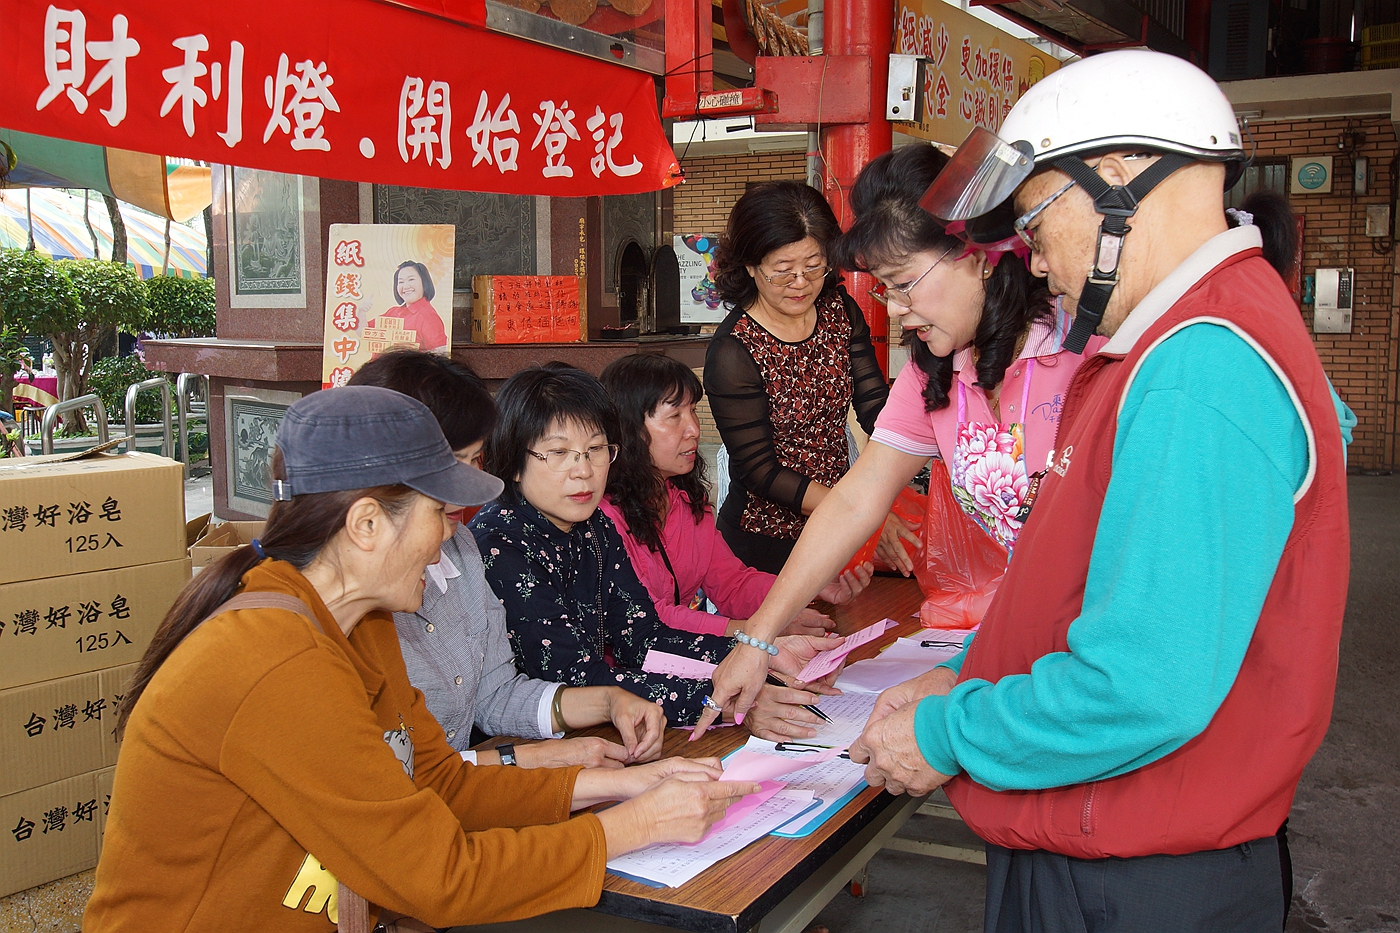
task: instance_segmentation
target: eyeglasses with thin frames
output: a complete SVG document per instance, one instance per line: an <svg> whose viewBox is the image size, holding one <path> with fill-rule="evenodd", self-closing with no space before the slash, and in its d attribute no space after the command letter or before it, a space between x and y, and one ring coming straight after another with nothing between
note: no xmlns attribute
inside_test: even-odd
<svg viewBox="0 0 1400 933"><path fill-rule="evenodd" d="M905 285L887 285L882 293L873 289L868 291L868 295L882 305L908 308L912 306L911 294L913 289L946 258L958 247L954 246L948 250L941 256L923 273L911 282Z"/></svg>
<svg viewBox="0 0 1400 933"><path fill-rule="evenodd" d="M1013 225L1016 233L1026 246L1034 251L1038 251L1033 230L1028 229L1029 225L1033 222L1060 197L1076 184L1075 180L1070 180L1046 199L1038 204L1015 220Z"/></svg>
<svg viewBox="0 0 1400 933"><path fill-rule="evenodd" d="M1035 238L1035 231L1028 228L1046 209L1076 184L1075 180L1070 180L1046 199L1017 218L1013 225L1015 232L1026 245L1034 251L1039 251ZM1159 154L1150 152L1142 152L1129 154L1121 157L1124 161L1131 161L1156 158ZM1090 167L1097 171L1097 164Z"/></svg>
<svg viewBox="0 0 1400 933"><path fill-rule="evenodd" d="M527 448L527 453L546 464L547 468L554 472L565 472L575 467L585 456L593 467L603 467L615 461L621 445L613 444L591 446L585 451L570 449L552 449L542 453Z"/></svg>
<svg viewBox="0 0 1400 933"><path fill-rule="evenodd" d="M812 282L821 280L830 272L830 266L825 264L820 266L806 269L800 272L790 271L777 273L770 275L759 268L759 274L771 285L778 287L786 287L793 284L800 277L806 281Z"/></svg>

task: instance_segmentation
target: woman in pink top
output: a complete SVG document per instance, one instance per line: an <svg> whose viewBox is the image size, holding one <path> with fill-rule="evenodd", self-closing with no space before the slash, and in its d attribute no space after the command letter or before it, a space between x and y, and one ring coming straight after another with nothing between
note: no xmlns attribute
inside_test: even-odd
<svg viewBox="0 0 1400 933"><path fill-rule="evenodd" d="M984 248L968 244L973 238L961 230L957 237L917 206L917 199L937 175L947 158L931 147L910 147L908 152L892 153L863 171L852 200L858 219L839 244L845 263L870 270L885 286L876 297L900 320L912 359L897 378L870 440L898 454L883 478L888 482L931 457L943 459L954 495L966 515L1010 554L1020 530L1038 471L1043 471L1054 444L1066 388L1085 356L1062 349L1070 321L1012 248L1021 246L1017 237ZM896 542L902 537L918 545L918 531L889 516L876 554L907 575L914 569L908 551ZM1097 351L1104 339L1094 337L1085 354Z"/></svg>
<svg viewBox="0 0 1400 933"><path fill-rule="evenodd" d="M867 446L856 463L809 518L787 564L760 609L750 615L745 632L763 638L783 629L824 583L884 523L878 556L908 575L914 567L899 538L918 542L917 532L888 515L893 500L931 457L942 457L962 511L1009 551L1014 545L1036 481L1052 452L1065 390L1084 357L1061 349L1066 323L1042 281L1035 279L1019 256L1008 255L1019 241L1014 234L988 247L968 244L991 239L971 231L951 231L918 206L920 198L948 162L932 145L897 148L873 160L860 175L850 195L855 222L836 244L835 257L842 267L868 269L884 288L878 297L901 324L912 359L897 378ZM734 652L717 668L714 701L746 710L763 683L764 671L749 652ZM952 684L952 672L941 668L939 690L944 693ZM984 222L1010 228L1012 218L996 216ZM1085 350L1090 355L1103 345L1100 337ZM714 718L706 712L697 733Z"/></svg>
<svg viewBox="0 0 1400 933"><path fill-rule="evenodd" d="M761 605L776 577L747 566L735 557L716 528L713 509L708 502L704 460L698 455L699 423L695 408L704 391L696 374L677 361L657 354L636 354L613 362L600 375L618 410L620 452L610 472L606 497L600 506L618 528L638 576L650 594L663 621L671 627L691 632L730 635L742 629L746 618ZM862 568L860 575L848 574L823 588L818 597L833 603L846 602L862 589L869 578ZM785 634L822 634L835 626L827 616L805 607L784 630ZM721 612L713 615L700 607L707 597Z"/></svg>

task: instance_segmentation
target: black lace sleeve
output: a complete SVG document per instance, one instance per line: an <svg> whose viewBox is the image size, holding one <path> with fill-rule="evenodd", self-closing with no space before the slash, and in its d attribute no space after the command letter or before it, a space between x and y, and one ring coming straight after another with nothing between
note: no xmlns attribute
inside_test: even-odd
<svg viewBox="0 0 1400 933"><path fill-rule="evenodd" d="M731 473L746 490L799 513L810 478L783 466L777 458L770 419L770 406L765 383L754 360L740 340L722 326L709 343L704 371L704 386L714 418L730 459Z"/></svg>
<svg viewBox="0 0 1400 933"><path fill-rule="evenodd" d="M876 420L889 396L889 385L877 361L868 324L861 309L842 285L838 290L851 323L850 355L853 392L852 402L858 422L867 435L873 432Z"/></svg>

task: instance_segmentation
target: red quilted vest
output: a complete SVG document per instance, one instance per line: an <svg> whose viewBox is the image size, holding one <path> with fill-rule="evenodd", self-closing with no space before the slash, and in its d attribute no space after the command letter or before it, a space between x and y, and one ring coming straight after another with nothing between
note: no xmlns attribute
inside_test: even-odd
<svg viewBox="0 0 1400 933"><path fill-rule="evenodd" d="M1009 848L1047 850L1078 858L1186 853L1223 848L1274 834L1287 816L1301 771L1321 742L1330 719L1349 569L1349 541L1343 446L1327 381L1309 336L1281 280L1255 247L1236 253L1212 269L1142 334L1124 356L1100 352L1082 366L1071 383L1060 426L1055 471L1049 472L1015 550L1014 559L962 667L961 678L997 679L1027 672L1046 653L1067 651L1067 629L1079 614L1100 511L1112 470L1118 409L1142 358L1161 341L1189 323L1207 320L1230 327L1259 349L1292 392L1309 428L1311 471L1296 502L1293 526L1237 680L1205 731L1172 753L1135 771L1089 784L1035 791L993 791L962 775L947 785L948 795L969 826L983 838Z"/></svg>

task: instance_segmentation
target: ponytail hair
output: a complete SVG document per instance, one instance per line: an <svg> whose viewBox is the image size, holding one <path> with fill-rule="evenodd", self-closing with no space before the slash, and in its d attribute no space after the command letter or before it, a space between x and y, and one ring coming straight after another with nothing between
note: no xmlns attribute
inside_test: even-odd
<svg viewBox="0 0 1400 933"><path fill-rule="evenodd" d="M1232 226L1252 225L1258 228L1261 235L1263 256L1286 282L1291 276L1298 243L1298 237L1294 214L1288 201L1280 195L1268 190L1257 190L1245 198L1238 209L1227 210L1227 216ZM1242 215L1250 215L1247 221Z"/></svg>
<svg viewBox="0 0 1400 933"><path fill-rule="evenodd" d="M366 497L376 500L390 517L397 518L409 511L417 494L406 486L397 485L302 495L273 504L259 542L264 556L285 561L304 571L343 527L351 504ZM242 545L208 566L184 587L161 623L137 667L117 712L116 735L121 740L130 714L157 671L180 643L220 606L238 593L244 576L264 559L252 546ZM286 478L280 449L273 452L272 477Z"/></svg>
<svg viewBox="0 0 1400 933"><path fill-rule="evenodd" d="M849 196L856 221L838 241L832 255L840 267L859 271L899 264L916 252L944 252L966 249L964 241L949 233L943 224L918 205L920 199L948 162L948 158L931 145L918 144L898 148L877 157L861 172ZM977 349L977 385L988 390L1000 385L1017 354L1017 344L1035 321L1054 314L1047 285L1032 275L1026 264L1013 256L1004 256L984 283L983 307L972 345ZM904 333L901 344L910 350L911 360L927 377L923 394L926 412L947 408L953 375L953 355L936 357L914 331Z"/></svg>

